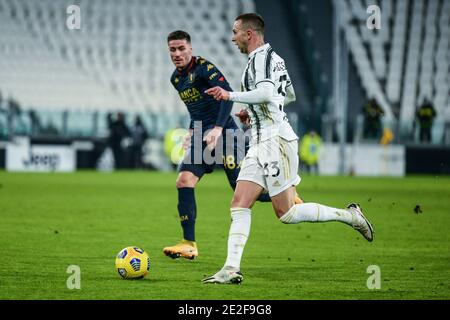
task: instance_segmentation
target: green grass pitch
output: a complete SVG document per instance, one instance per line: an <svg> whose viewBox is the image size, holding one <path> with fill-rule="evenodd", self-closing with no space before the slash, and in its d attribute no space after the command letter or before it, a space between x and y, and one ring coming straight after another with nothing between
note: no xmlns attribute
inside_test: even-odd
<svg viewBox="0 0 450 320"><path fill-rule="evenodd" d="M230 221L229 205L232 193L224 174L220 172L204 177L196 190L198 210L197 219L197 238L200 255L196 261L172 260L162 255L162 248L177 242L181 237L176 204L175 173L131 172L112 173L78 172L74 174L12 174L1 171L0 179L0 299L279 299L450 299L450 177L369 178L305 176L297 189L305 200L342 208L350 202L359 202L375 227L375 240L371 244L349 227L339 223L284 225L277 221L270 204L257 203L253 209L251 233L244 254L242 266L245 281L239 286L204 285L199 281L205 276L213 274L222 266L226 256L227 238ZM145 279L129 281L120 279L114 267L115 255L123 248L130 245L142 247L149 253L151 261L150 273ZM81 289L68 289L66 283L70 274L66 273L68 265L79 265L81 272ZM381 273L381 289L372 291L367 288L367 280L371 275L366 269L373 264L379 266ZM418 214L413 211L418 204L423 212Z"/></svg>

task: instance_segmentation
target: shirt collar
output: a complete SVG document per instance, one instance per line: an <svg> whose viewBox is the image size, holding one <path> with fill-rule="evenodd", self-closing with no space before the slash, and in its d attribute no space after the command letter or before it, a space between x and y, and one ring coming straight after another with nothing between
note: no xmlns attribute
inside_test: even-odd
<svg viewBox="0 0 450 320"><path fill-rule="evenodd" d="M177 68L178 75L180 75L188 73L192 68L196 62L196 57L194 56L192 56L191 60L188 65L184 67L184 68L180 70Z"/></svg>
<svg viewBox="0 0 450 320"><path fill-rule="evenodd" d="M249 59L253 58L253 57L256 53L261 51L268 50L270 48L270 44L268 43L264 44L264 45L257 48L251 52L249 53L248 57Z"/></svg>

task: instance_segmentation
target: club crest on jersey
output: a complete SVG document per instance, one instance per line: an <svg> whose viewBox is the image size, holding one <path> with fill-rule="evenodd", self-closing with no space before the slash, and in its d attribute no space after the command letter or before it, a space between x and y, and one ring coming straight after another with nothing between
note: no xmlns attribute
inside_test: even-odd
<svg viewBox="0 0 450 320"><path fill-rule="evenodd" d="M177 84L178 84L180 80L179 79L177 76L174 81L176 85Z"/></svg>
<svg viewBox="0 0 450 320"><path fill-rule="evenodd" d="M214 65L212 64L208 64L207 67L207 71L209 71L214 68Z"/></svg>
<svg viewBox="0 0 450 320"><path fill-rule="evenodd" d="M188 78L189 78L189 82L192 83L195 81L195 73L189 73Z"/></svg>

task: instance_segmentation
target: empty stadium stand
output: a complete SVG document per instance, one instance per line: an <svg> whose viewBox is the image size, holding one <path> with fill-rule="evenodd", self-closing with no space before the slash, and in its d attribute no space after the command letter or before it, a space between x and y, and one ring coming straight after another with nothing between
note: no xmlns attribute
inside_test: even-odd
<svg viewBox="0 0 450 320"><path fill-rule="evenodd" d="M61 131L65 126L74 133L106 133L105 115L109 111L124 110L130 115L139 113L163 115L162 125L158 118L157 134L163 134L168 126L176 124L180 115L185 117L187 113L169 81L173 68L167 51L166 38L168 33L178 28L191 32L194 54L204 56L218 65L225 74L233 87L238 88L242 70L246 58L233 47L231 41L231 26L238 13L254 11L253 1L243 0L214 1L210 0L165 0L55 1L51 0L29 1L0 0L0 90L5 98L14 97L24 109L33 108L39 112L39 116L46 125L52 124ZM81 28L72 30L66 26L66 21L70 16L66 9L73 4L78 4L81 10ZM147 126L156 126L146 117ZM64 112L68 112L67 123L64 123Z"/></svg>
<svg viewBox="0 0 450 320"><path fill-rule="evenodd" d="M442 0L404 0L400 1L386 0L380 2L382 22L381 30L369 30L366 26L366 21L369 16L367 9L374 1L354 0L334 0L335 8L341 13L343 18L341 26L358 70L358 73L368 98L373 96L379 101L389 118L398 120L401 134L406 137L414 135L413 129L416 108L426 99L430 99L434 104L437 111L437 117L434 129L435 142L439 143L442 139L445 124L450 120L450 1Z"/></svg>
<svg viewBox="0 0 450 320"><path fill-rule="evenodd" d="M352 57L350 74L351 88L349 101L359 107L363 102L353 91L363 90L364 100L374 96L386 112L386 119L400 129L400 138L413 141L415 108L426 98L432 100L438 113L433 135L437 143L441 142L446 124L450 123L450 0L390 0L376 1L381 7L382 26L380 30L370 30L366 27L367 9L374 2L367 0L323 0L324 6L313 0L298 0L300 22L280 8L290 11L286 0L280 2L270 16L271 8L264 0L126 0L58 0L0 0L0 91L4 101L13 97L25 111L17 116L15 132L29 134L34 129L27 110L36 110L41 123L49 132L54 129L67 135L105 135L107 131L105 117L108 112L121 110L127 112L127 120L131 122L135 114L145 114L143 118L153 135L162 136L167 127L186 122L186 110L168 80L173 69L166 47L166 35L175 29L185 29L193 35L194 54L205 56L218 65L227 76L233 87L238 88L243 65L247 59L232 46L230 28L237 14L261 9L271 25L271 40L279 46L286 42L296 42L295 35L287 35L289 29L299 28L297 42L303 41L303 50L292 47L280 49L292 63L294 77L299 86L300 121L311 121L311 112L322 112L324 103L333 106L331 98L333 73L332 20L333 8L342 15L341 27ZM69 15L67 9L72 3L81 7L81 30L71 30L65 25ZM0 102L0 136L4 136L8 129L7 113ZM311 110L306 120L302 116L303 110ZM285 13L288 23L279 18ZM356 109L349 108L352 117ZM320 10L325 10L321 21Z"/></svg>

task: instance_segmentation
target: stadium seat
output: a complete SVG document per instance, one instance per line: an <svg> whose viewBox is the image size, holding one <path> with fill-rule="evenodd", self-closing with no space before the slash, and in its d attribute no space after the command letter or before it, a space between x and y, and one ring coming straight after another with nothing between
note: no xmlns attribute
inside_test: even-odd
<svg viewBox="0 0 450 320"><path fill-rule="evenodd" d="M128 112L171 112L175 114L186 114L185 108L169 81L173 66L167 51L166 38L168 33L177 29L184 29L191 34L195 54L201 54L219 66L233 87L238 87L245 57L232 47L230 26L241 10L254 10L254 1L240 0L230 0L219 3L209 0L154 0L150 1L138 0L123 1L113 0L103 2L82 0L77 2L81 9L81 30L69 30L66 26L66 9L72 2L47 0L18 2L11 0L1 1L0 12L0 28L2 32L2 42L0 48L0 88L5 92L10 92L23 106L45 111L50 110L82 110L97 111L122 109ZM228 38L223 38L223 34L230 34Z"/></svg>
<svg viewBox="0 0 450 320"><path fill-rule="evenodd" d="M450 52L450 2L443 0L434 0L396 1L390 0L382 1L380 5L382 13L382 30L375 31L367 29L365 21L368 17L366 10L372 1L348 0L341 1L337 0L333 3L342 15L342 28L344 32L359 75L368 98L376 96L385 111L399 113L400 126L411 131L417 106L427 97L434 102L437 113L437 123L443 123L449 121L450 97L449 60Z"/></svg>

